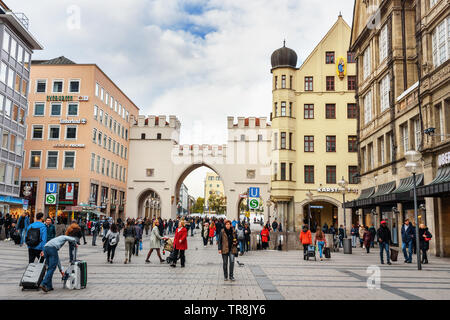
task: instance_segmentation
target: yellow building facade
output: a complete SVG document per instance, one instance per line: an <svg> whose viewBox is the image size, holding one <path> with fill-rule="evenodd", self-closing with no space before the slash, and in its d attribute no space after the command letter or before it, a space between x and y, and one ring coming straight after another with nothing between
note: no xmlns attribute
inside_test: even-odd
<svg viewBox="0 0 450 320"><path fill-rule="evenodd" d="M284 46L272 53L273 95L271 119L272 123L272 164L271 199L275 204L274 218L284 223L288 231L299 231L302 225L310 223L312 227L326 225L337 228L344 223L344 214L342 206L343 196L338 183L343 177L348 183L346 190L346 201L358 197L358 187L357 180L354 176L358 168L356 137L357 125L357 111L355 101L355 92L356 72L354 60L348 51L351 29L340 15L336 22L298 69L296 66L298 57L294 51ZM347 230L351 227L351 213L347 209L346 222Z"/></svg>
<svg viewBox="0 0 450 320"><path fill-rule="evenodd" d="M206 175L204 184L205 196L205 205L207 212L209 209L208 200L210 196L214 194L219 197L223 197L225 194L224 190L224 186L221 178L217 173L213 172L207 172Z"/></svg>

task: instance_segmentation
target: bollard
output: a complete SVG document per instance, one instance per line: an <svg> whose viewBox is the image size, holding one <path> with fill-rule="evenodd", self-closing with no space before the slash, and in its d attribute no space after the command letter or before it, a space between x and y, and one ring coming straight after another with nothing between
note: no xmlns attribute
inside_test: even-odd
<svg viewBox="0 0 450 320"><path fill-rule="evenodd" d="M352 246L351 239L349 238L344 238L343 241L344 254L352 254Z"/></svg>

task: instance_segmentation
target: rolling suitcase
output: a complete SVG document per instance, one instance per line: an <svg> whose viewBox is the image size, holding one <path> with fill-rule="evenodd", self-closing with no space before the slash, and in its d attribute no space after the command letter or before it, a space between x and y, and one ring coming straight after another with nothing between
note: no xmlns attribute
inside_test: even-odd
<svg viewBox="0 0 450 320"><path fill-rule="evenodd" d="M74 260L66 270L63 277L64 283L64 288L71 289L82 289L86 288L87 282L87 265L86 261L76 260L76 254L77 250L75 248L74 256Z"/></svg>
<svg viewBox="0 0 450 320"><path fill-rule="evenodd" d="M331 257L331 253L330 253L331 251L329 247L325 247L324 250L324 252L325 258L330 259Z"/></svg>
<svg viewBox="0 0 450 320"><path fill-rule="evenodd" d="M34 290L38 290L47 270L47 267L45 263L43 258L36 263L30 263L27 267L21 279L19 286L22 286L22 290L30 289Z"/></svg>
<svg viewBox="0 0 450 320"><path fill-rule="evenodd" d="M307 251L307 259L308 261L310 257L314 257L314 258L316 262L316 259L315 246L311 245L309 245Z"/></svg>
<svg viewBox="0 0 450 320"><path fill-rule="evenodd" d="M390 260L393 261L397 261L398 255L398 250L392 249L391 247L390 252Z"/></svg>

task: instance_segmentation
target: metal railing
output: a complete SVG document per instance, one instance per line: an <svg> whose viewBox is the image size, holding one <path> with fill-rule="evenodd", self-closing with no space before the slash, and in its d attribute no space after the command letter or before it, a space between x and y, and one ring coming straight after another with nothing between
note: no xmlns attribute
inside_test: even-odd
<svg viewBox="0 0 450 320"><path fill-rule="evenodd" d="M25 14L20 12L13 12L13 14L22 25L28 30L29 26L29 20Z"/></svg>

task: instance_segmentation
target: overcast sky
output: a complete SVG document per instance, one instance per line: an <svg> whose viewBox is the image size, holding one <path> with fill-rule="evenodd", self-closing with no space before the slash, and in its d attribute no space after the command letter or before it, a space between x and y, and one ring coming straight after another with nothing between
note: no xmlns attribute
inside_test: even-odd
<svg viewBox="0 0 450 320"><path fill-rule="evenodd" d="M181 143L226 143L226 116L269 116L271 105L271 90L270 55L286 41L286 46L296 50L300 64L336 21L340 11L347 22L351 26L354 0L159 0L130 0L126 1L110 0L6 0L7 5L15 12L24 12L30 20L30 30L38 41L44 46L44 50L35 52L33 59L49 59L63 55L78 63L96 63L135 103L143 114L176 115L182 123ZM204 192L200 183L198 188L187 185L196 197ZM205 169L201 174L196 180L203 180Z"/></svg>

